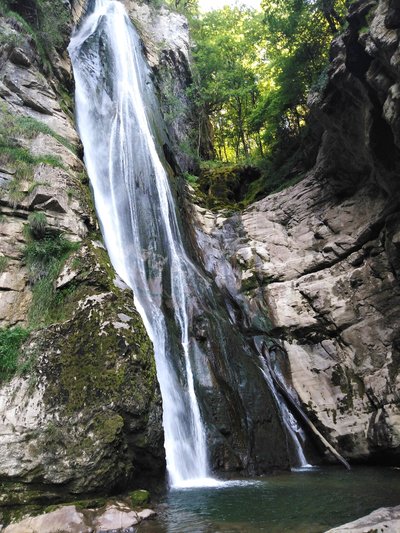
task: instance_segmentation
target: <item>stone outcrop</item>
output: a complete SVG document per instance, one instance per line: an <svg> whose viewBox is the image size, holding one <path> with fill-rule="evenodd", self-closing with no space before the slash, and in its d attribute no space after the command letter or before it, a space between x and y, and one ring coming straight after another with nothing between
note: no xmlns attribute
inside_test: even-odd
<svg viewBox="0 0 400 533"><path fill-rule="evenodd" d="M197 141L196 126L198 119L193 103L188 93L188 89L192 81L190 44L188 21L183 15L169 10L164 6L157 8L146 3L125 1L126 8L143 41L145 51L148 62L154 73L162 113L167 127L170 140L170 146L164 145L164 151L168 162L175 171L182 172L192 171L195 167L194 157Z"/></svg>
<svg viewBox="0 0 400 533"><path fill-rule="evenodd" d="M25 25L12 16L2 16L0 20L2 38L0 46L0 184L1 188L0 249L0 331L8 333L22 327L28 337L21 348L13 378L8 382L2 373L0 388L0 505L34 504L49 500L68 501L73 494L110 491L138 483L145 478L148 485L165 474L161 406L151 344L134 305L131 292L114 273L102 243L88 187L88 180L80 157L81 149L74 126L72 103L68 91L72 85L71 69L66 52L49 51L52 66L45 69L35 39L27 33ZM39 254L40 260L27 261L29 253ZM60 242L69 252L56 252ZM44 227L35 235L35 221Z"/></svg>
<svg viewBox="0 0 400 533"><path fill-rule="evenodd" d="M390 508L380 508L366 516L354 521L329 530L325 533L355 533L374 532L397 533L400 529L400 506Z"/></svg>
<svg viewBox="0 0 400 533"><path fill-rule="evenodd" d="M206 268L222 289L237 302L244 330L254 333L267 334L272 337L267 358L277 378L325 437L346 457L354 461L398 461L400 448L399 364L400 298L399 275L399 146L397 88L400 80L398 66L398 24L387 1L354 2L350 8L349 27L333 43L329 80L321 95L312 95L312 119L320 122L324 129L316 165L306 178L295 186L266 198L233 216L212 213L203 207L194 207L192 214L198 223L195 238Z"/></svg>
<svg viewBox="0 0 400 533"><path fill-rule="evenodd" d="M62 533L87 533L112 531L118 533L133 533L138 530L135 526L139 525L144 520L152 519L157 514L150 509L145 509L141 511L137 512L131 509L125 502L116 501L108 503L105 507L99 509L85 508L81 506L72 505L64 506L47 513L32 517L27 517L6 527L3 533L55 533L56 531Z"/></svg>

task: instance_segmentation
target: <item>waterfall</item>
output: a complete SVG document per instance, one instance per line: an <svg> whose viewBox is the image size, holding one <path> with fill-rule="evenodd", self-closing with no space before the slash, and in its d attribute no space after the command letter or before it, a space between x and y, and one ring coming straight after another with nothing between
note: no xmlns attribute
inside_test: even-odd
<svg viewBox="0 0 400 533"><path fill-rule="evenodd" d="M296 420L277 391L273 381L271 377L270 370L267 365L264 358L260 356L261 371L274 397L276 402L279 407L283 423L286 429L287 434L291 441L294 448L294 452L296 457L296 467L305 468L311 467L304 454L302 443L305 441L305 436L304 432L297 422Z"/></svg>
<svg viewBox="0 0 400 533"><path fill-rule="evenodd" d="M195 390L190 352L191 348L189 335L191 307L190 298L197 280L201 276L185 252L166 171L167 166L155 138L162 135L157 104L149 70L142 55L140 40L122 4L113 0L96 0L93 12L87 16L72 38L69 48L76 80L76 102L78 129L85 151L85 161L93 190L95 202L106 246L115 270L133 291L136 306L142 317L154 347L158 378L163 402L163 420L167 466L171 486L183 486L210 482L206 448L206 438ZM168 312L172 307L173 326L168 324Z"/></svg>
<svg viewBox="0 0 400 533"><path fill-rule="evenodd" d="M289 415L278 402L275 389L260 370L252 332L242 328L241 311L228 291L217 287L190 258L184 244L180 222L170 184L170 169L162 149L167 139L149 68L143 56L140 39L121 2L114 0L91 0L90 10L72 37L69 49L75 75L78 130L84 147L85 161L94 195L95 204L105 243L112 263L117 273L133 291L136 306L141 315L154 347L156 365L163 405L163 421L167 469L171 487L217 484L210 476L210 461L217 468L259 474L278 468L290 468L290 452L283 442L296 436ZM299 451L298 463L305 462Z"/></svg>

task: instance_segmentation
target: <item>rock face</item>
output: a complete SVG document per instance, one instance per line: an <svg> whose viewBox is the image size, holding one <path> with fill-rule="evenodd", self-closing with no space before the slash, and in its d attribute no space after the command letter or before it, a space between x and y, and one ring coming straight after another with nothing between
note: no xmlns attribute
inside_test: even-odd
<svg viewBox="0 0 400 533"><path fill-rule="evenodd" d="M45 67L34 40L26 31L26 27L13 16L1 16L0 73L0 184L1 188L0 255L0 333L12 335L15 327L22 328L28 336L20 351L12 381L7 381L1 361L0 394L0 500L2 505L16 505L46 501L46 497L64 501L80 492L109 491L138 483L140 479L162 478L165 471L160 399L151 344L133 302L132 294L115 275L103 246L92 205L83 164L78 156L80 149L72 118L72 105L67 93L72 84L70 64L66 54L50 54L52 67Z"/></svg>
<svg viewBox="0 0 400 533"><path fill-rule="evenodd" d="M99 532L97 533L112 531L116 533L133 533L138 530L134 526L139 524L144 520L150 519L156 516L155 512L149 509L145 509L137 513L134 511L123 502L116 501L105 506L99 509L80 509L73 505L64 506L51 512L46 513L35 517L28 517L16 523L9 525L4 529L4 533L88 533Z"/></svg>
<svg viewBox="0 0 400 533"><path fill-rule="evenodd" d="M400 449L399 363L400 299L399 276L400 257L399 240L399 135L398 84L400 80L398 65L398 21L388 1L354 2L351 6L348 29L333 42L329 81L321 96L313 95L313 119L321 122L324 128L316 166L301 183L256 203L241 213L228 218L197 207L192 210L198 229L195 236L204 264L219 286L235 299L241 311L243 327L249 331L267 333L276 340L270 343L268 360L278 378L325 437L346 457L355 461L376 461L398 462Z"/></svg>
<svg viewBox="0 0 400 533"><path fill-rule="evenodd" d="M355 533L374 532L397 533L400 529L400 506L392 508L381 508L373 512L368 515L350 523L345 524L336 528L330 529L327 533Z"/></svg>
<svg viewBox="0 0 400 533"><path fill-rule="evenodd" d="M194 107L187 90L192 81L189 30L187 19L183 15L171 11L163 6L158 8L144 3L135 2L128 0L125 4L129 14L143 41L144 47L148 62L153 71L161 108L170 138L170 146L164 146L166 158L173 169L182 172L192 171L195 167L194 155L196 150L196 125L198 121ZM208 147L199 147L205 151Z"/></svg>

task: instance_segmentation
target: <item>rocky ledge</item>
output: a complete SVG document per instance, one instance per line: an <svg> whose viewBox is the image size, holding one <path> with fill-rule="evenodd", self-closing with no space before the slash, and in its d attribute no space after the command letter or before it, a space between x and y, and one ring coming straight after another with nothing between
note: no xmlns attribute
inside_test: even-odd
<svg viewBox="0 0 400 533"><path fill-rule="evenodd" d="M135 533L138 527L143 520L148 520L156 517L156 512L150 509L146 508L139 510L133 510L131 505L124 500L123 501L115 500L99 508L93 508L89 505L66 505L59 508L43 514L35 516L29 516L15 523L9 525L3 529L0 526L0 530L4 533L52 533L56 532L63 533Z"/></svg>

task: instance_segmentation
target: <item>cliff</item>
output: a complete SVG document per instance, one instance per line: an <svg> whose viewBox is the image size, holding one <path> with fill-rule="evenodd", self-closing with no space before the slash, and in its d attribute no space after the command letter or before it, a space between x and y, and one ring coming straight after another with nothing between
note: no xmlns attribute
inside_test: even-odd
<svg viewBox="0 0 400 533"><path fill-rule="evenodd" d="M399 383L400 354L399 323L400 233L398 167L400 163L399 98L399 11L394 1L356 1L351 7L347 29L334 40L328 81L322 92L311 96L313 120L323 128L316 165L298 185L268 197L231 216L198 207L192 194L186 210L194 221L193 244L206 270L226 297L233 320L246 338L269 340L256 345L278 381L288 392L288 400L299 405L320 432L346 457L354 461L398 462L400 440ZM73 120L71 67L65 50L71 25L66 24L64 43L42 57L38 39L22 19L3 12L1 17L0 66L0 183L1 187L0 252L0 319L1 351L13 361L1 369L0 407L1 501L6 504L37 503L46 498L65 500L83 492L110 491L164 477L164 459L161 406L151 345L130 293L114 273L101 240ZM189 172L194 166L191 149L193 109L185 91L191 77L187 21L179 14L127 1L131 17L137 23L157 85L171 143L163 148L171 168ZM225 412L222 401L213 402L218 468L241 468L246 459L247 447L240 458L227 453L230 436L223 434ZM257 424L262 428L268 421L264 401L258 401ZM77 0L67 18L78 22L83 5ZM198 323L197 340L211 346L203 325ZM252 394L257 397L257 377L253 379ZM238 349L228 343L228 356ZM313 461L321 455L309 449ZM264 443L264 428L257 440Z"/></svg>
<svg viewBox="0 0 400 533"><path fill-rule="evenodd" d="M15 505L40 502L47 498L64 501L81 492L110 491L164 477L164 459L161 404L156 375L152 347L142 322L134 306L131 292L114 273L103 245L88 186L88 179L81 159L82 151L74 126L71 92L73 85L70 62L66 51L71 25L67 23L71 14L66 10L63 43L44 51L40 38L29 23L28 5L21 3L13 7L20 11L19 15L2 8L0 52L0 183L1 187L0 252L0 345L1 353L0 386L0 488L2 504Z"/></svg>
<svg viewBox="0 0 400 533"><path fill-rule="evenodd" d="M277 380L284 384L291 400L298 404L326 438L347 458L354 461L397 462L400 448L399 363L400 290L399 285L399 141L399 8L396 2L381 1L355 1L350 8L347 28L333 41L328 81L321 93L311 95L312 121L323 129L316 165L300 183L251 205L243 212L230 217L195 206L191 211L197 222L195 240L207 269L217 282L236 302L240 310L242 327L249 331L269 334L274 338L266 356L274 370Z"/></svg>

